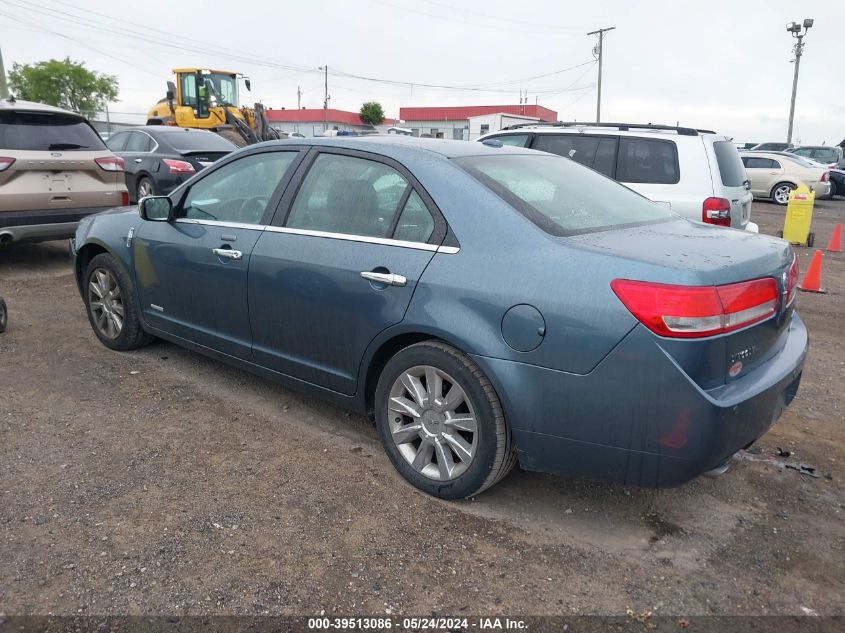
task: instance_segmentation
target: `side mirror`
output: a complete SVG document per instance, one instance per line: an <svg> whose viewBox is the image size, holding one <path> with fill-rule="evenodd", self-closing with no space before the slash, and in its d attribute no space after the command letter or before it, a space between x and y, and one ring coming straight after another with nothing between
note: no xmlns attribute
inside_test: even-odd
<svg viewBox="0 0 845 633"><path fill-rule="evenodd" d="M174 95L173 91L169 90L166 93L166 98L168 102L170 102L174 100Z"/></svg>
<svg viewBox="0 0 845 633"><path fill-rule="evenodd" d="M251 91L251 83L249 78L245 78L244 82L246 87L247 91Z"/></svg>
<svg viewBox="0 0 845 633"><path fill-rule="evenodd" d="M168 196L150 196L141 199L138 204L139 215L143 220L150 221L169 221L172 208L172 202Z"/></svg>

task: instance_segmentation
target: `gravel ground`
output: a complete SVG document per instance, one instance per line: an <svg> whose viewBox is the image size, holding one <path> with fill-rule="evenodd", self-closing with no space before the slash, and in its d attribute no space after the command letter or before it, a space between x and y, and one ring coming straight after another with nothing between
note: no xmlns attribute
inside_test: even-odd
<svg viewBox="0 0 845 633"><path fill-rule="evenodd" d="M494 489L466 503L444 503L413 490L398 477L380 448L375 430L363 419L163 342L133 353L114 353L99 344L91 331L69 269L64 243L10 246L0 250L0 290L10 307L9 329L0 338L0 611L12 614L432 614L625 614L627 609L660 615L845 613L845 340L845 254L825 254L823 279L828 295L800 294L798 307L811 332L811 353L798 397L771 431L722 478L698 480L680 488L655 491L515 471ZM845 221L845 201L817 203L813 227L823 247L835 222ZM753 217L767 234L782 227L783 209L755 202ZM815 479L778 465L777 448L793 451L786 462L814 465L822 476ZM798 247L803 272L813 251Z"/></svg>

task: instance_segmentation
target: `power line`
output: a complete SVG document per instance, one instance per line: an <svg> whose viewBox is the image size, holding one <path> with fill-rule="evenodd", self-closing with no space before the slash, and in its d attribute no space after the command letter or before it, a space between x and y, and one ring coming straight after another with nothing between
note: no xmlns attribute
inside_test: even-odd
<svg viewBox="0 0 845 633"><path fill-rule="evenodd" d="M459 11L467 14L492 20L502 21L510 23L522 24L552 30L580 32L582 29L579 27L559 27L541 23L522 20L510 17L501 17L495 16L485 13L470 10L465 8L431 0L421 0L425 3L454 11Z"/></svg>

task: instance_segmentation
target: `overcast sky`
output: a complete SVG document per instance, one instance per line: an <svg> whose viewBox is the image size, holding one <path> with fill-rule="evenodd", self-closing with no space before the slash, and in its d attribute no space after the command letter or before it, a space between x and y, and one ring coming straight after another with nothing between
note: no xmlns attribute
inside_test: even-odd
<svg viewBox="0 0 845 633"><path fill-rule="evenodd" d="M785 140L793 69L791 48L794 41L784 28L788 21L815 18L802 58L794 134L802 143L837 143L845 137L845 86L842 57L845 2L801 0L709 0L705 2L594 0L573 3L557 0L365 0L251 1L245 2L149 0L1 0L0 5L0 46L6 66L68 56L95 70L116 75L120 81L120 101L111 107L114 119L137 122L155 101L163 96L172 67L203 66L243 72L252 78L252 94L241 96L244 102L259 100L271 108L296 108L297 86L302 87L302 106L323 107L323 74L316 67L328 64L331 107L357 111L364 100L381 101L388 116L398 116L400 106L519 103L519 89L528 90L528 101L557 110L560 120L595 120L597 70L592 58L595 38L585 32L615 25L605 40L602 118L607 121L659 122L711 128L743 141ZM419 84L457 87L461 90L423 87ZM349 74L387 81L366 81Z"/></svg>

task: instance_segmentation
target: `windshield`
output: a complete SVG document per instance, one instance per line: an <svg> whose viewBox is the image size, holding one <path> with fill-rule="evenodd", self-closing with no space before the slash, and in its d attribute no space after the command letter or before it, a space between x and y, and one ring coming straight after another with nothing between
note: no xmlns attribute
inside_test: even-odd
<svg viewBox="0 0 845 633"><path fill-rule="evenodd" d="M555 156L522 154L493 156L487 155L455 159L455 162L541 228L550 234L564 236L676 219L676 214L602 175L565 158Z"/></svg>
<svg viewBox="0 0 845 633"><path fill-rule="evenodd" d="M202 79L208 95L209 105L211 107L218 105L229 104L239 108L237 89L237 80L235 76L218 73L212 73L207 75L202 75Z"/></svg>
<svg viewBox="0 0 845 633"><path fill-rule="evenodd" d="M6 111L0 113L0 149L39 151L85 151L105 149L105 144L89 123L80 117L50 112L34 112Z"/></svg>

